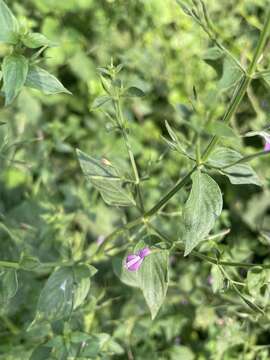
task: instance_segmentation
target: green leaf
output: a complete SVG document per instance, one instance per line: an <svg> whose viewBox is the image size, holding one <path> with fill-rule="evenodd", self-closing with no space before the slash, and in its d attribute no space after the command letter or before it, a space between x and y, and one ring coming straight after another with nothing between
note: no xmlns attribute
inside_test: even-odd
<svg viewBox="0 0 270 360"><path fill-rule="evenodd" d="M221 191L217 184L209 175L201 173L198 169L192 176L192 183L193 181L191 192L183 210L183 220L184 224L183 235L183 240L185 244L185 256L189 254L199 243L205 239L214 225L216 219L221 213L223 204Z"/></svg>
<svg viewBox="0 0 270 360"><path fill-rule="evenodd" d="M18 41L18 30L19 28L18 23L16 19L9 8L8 7L3 0L0 0L0 42L3 42L12 44L16 44Z"/></svg>
<svg viewBox="0 0 270 360"><path fill-rule="evenodd" d="M17 274L16 270L10 269L11 270L6 270L1 274L0 279L0 302L2 303L6 303L12 298L16 295L18 288L18 283Z"/></svg>
<svg viewBox="0 0 270 360"><path fill-rule="evenodd" d="M71 94L62 84L58 79L51 74L46 71L38 66L34 65L32 65L29 69L26 80L25 85L25 86L39 90L48 95L53 94L64 93Z"/></svg>
<svg viewBox="0 0 270 360"><path fill-rule="evenodd" d="M127 253L122 260L119 256L113 259L113 268L115 273L123 283L129 286L139 288L142 292L153 319L155 318L159 310L165 299L168 287L168 274L169 252L166 250L159 251L153 250L149 255L145 257L140 267L137 271L128 271L125 265ZM139 250L146 247L146 243L142 239L135 247L133 250L128 253L138 253Z"/></svg>
<svg viewBox="0 0 270 360"><path fill-rule="evenodd" d="M5 57L3 61L2 69L3 73L3 90L5 94L5 104L8 105L14 100L21 90L25 83L27 75L28 69L28 60L22 55L13 54L15 55L10 55Z"/></svg>
<svg viewBox="0 0 270 360"><path fill-rule="evenodd" d="M195 357L193 353L189 347L183 346L178 346L174 345L169 349L170 359L171 360L194 360Z"/></svg>
<svg viewBox="0 0 270 360"><path fill-rule="evenodd" d="M21 269L27 270L30 271L35 269L39 267L40 266L40 262L38 258L30 256L26 254L22 253L21 256L20 262L19 264Z"/></svg>
<svg viewBox="0 0 270 360"><path fill-rule="evenodd" d="M111 100L111 97L107 96L100 96L98 97L94 100L94 101L92 105L92 109L94 110L97 109L106 103Z"/></svg>
<svg viewBox="0 0 270 360"><path fill-rule="evenodd" d="M126 97L144 97L145 95L145 93L140 89L134 86L133 86L126 89L125 94Z"/></svg>
<svg viewBox="0 0 270 360"><path fill-rule="evenodd" d="M121 178L115 168L109 162L105 163L87 155L79 150L77 150L77 155L83 172L86 177L96 189L100 192L103 199L108 205L119 206L132 206L136 204L134 200L131 192L127 184L125 184L125 179Z"/></svg>
<svg viewBox="0 0 270 360"><path fill-rule="evenodd" d="M215 46L214 47L208 48L205 53L203 57L204 60L216 60L221 58L224 57L224 53L219 47Z"/></svg>
<svg viewBox="0 0 270 360"><path fill-rule="evenodd" d="M155 318L159 310L165 299L168 287L168 269L169 255L168 251L162 250L164 251L153 252L148 256L144 260L140 268L137 272L138 276L138 283L142 291L147 304L150 310L152 319Z"/></svg>
<svg viewBox="0 0 270 360"><path fill-rule="evenodd" d="M220 137L224 137L235 138L236 136L232 128L226 124L222 122L218 121L216 121L207 126L207 128L206 130L212 135L216 135Z"/></svg>
<svg viewBox="0 0 270 360"><path fill-rule="evenodd" d="M48 360L52 350L51 348L44 346L40 346L34 350L29 360Z"/></svg>
<svg viewBox="0 0 270 360"><path fill-rule="evenodd" d="M241 78L243 74L242 70L237 64L230 56L226 56L223 63L223 69L222 76L218 83L218 90L221 91L225 91L236 85Z"/></svg>
<svg viewBox="0 0 270 360"><path fill-rule="evenodd" d="M114 272L123 283L129 286L134 287L139 287L138 281L137 272L132 272L127 270L125 266L125 258L115 257L113 260L113 268Z"/></svg>
<svg viewBox="0 0 270 360"><path fill-rule="evenodd" d="M264 269L260 267L254 267L250 269L249 270L247 274L247 284L248 290L251 295L255 297L259 295L261 287L265 284L266 276Z"/></svg>
<svg viewBox="0 0 270 360"><path fill-rule="evenodd" d="M230 166L230 165L235 163L243 158L241 154L234 150L227 148L223 147L219 147L214 150L210 156L207 162L209 165L218 168L221 174L227 176L232 184L252 184L256 185L261 186L261 182L257 175L250 165L244 163L240 163Z"/></svg>
<svg viewBox="0 0 270 360"><path fill-rule="evenodd" d="M34 32L36 33L29 33L23 36L21 40L26 47L34 49L45 46L50 47L54 46L53 44L47 37L40 33Z"/></svg>
<svg viewBox="0 0 270 360"><path fill-rule="evenodd" d="M260 72L257 74L256 74L259 79L263 80L263 82L268 86L266 87L270 87L270 70L266 70L261 72Z"/></svg>
<svg viewBox="0 0 270 360"><path fill-rule="evenodd" d="M213 265L211 269L212 285L213 292L216 293L223 289L224 287L224 277L221 271L217 265Z"/></svg>
<svg viewBox="0 0 270 360"><path fill-rule="evenodd" d="M51 321L58 320L70 316L72 311L82 304L88 294L90 287L90 283L91 269L86 265L77 265L73 267L61 267L53 272L42 290L40 295L37 307L37 319L45 319Z"/></svg>
<svg viewBox="0 0 270 360"><path fill-rule="evenodd" d="M83 265L78 265L73 269L74 281L74 293L73 308L75 309L82 305L88 294L89 293L91 281L90 280L91 273L89 268L87 265L81 264Z"/></svg>

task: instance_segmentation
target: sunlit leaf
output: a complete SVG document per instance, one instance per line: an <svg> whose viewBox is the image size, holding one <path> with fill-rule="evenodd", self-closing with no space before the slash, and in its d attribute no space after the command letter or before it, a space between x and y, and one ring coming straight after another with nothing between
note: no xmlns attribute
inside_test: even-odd
<svg viewBox="0 0 270 360"><path fill-rule="evenodd" d="M3 63L2 67L3 75L3 88L5 95L5 104L8 105L14 100L21 90L25 83L27 75L28 69L28 60L22 55L13 54L15 55L10 55L5 57Z"/></svg>
<svg viewBox="0 0 270 360"><path fill-rule="evenodd" d="M53 94L64 93L71 94L62 84L57 78L43 69L38 66L33 65L29 67L29 69L25 83L25 86L39 90L46 94Z"/></svg>
<svg viewBox="0 0 270 360"><path fill-rule="evenodd" d="M241 154L234 150L228 148L222 147L218 147L213 151L208 160L208 164L215 167L219 169L220 173L227 176L232 184L252 184L260 186L261 182L257 175L250 165L245 163L240 163L233 165L235 163L243 158ZM232 164L232 167L228 165Z"/></svg>
<svg viewBox="0 0 270 360"><path fill-rule="evenodd" d="M131 206L135 205L134 199L128 185L129 184L125 184L125 179L121 178L115 168L108 163L105 163L92 157L87 155L81 151L77 149L77 155L83 172L86 177L91 183L101 194L104 200L108 205L121 206Z"/></svg>
<svg viewBox="0 0 270 360"><path fill-rule="evenodd" d="M22 37L22 41L25 46L29 48L35 49L41 47L46 46L48 47L53 46L53 43L44 35L40 33L28 33Z"/></svg>
<svg viewBox="0 0 270 360"><path fill-rule="evenodd" d="M214 226L216 218L221 214L223 204L221 191L217 184L209 175L205 174L198 170L192 175L192 188L190 194L183 211L183 222L184 228L182 238L181 240L185 242L185 255L188 255L200 242L204 240Z"/></svg>
<svg viewBox="0 0 270 360"><path fill-rule="evenodd" d="M18 31L19 27L18 23L16 19L9 8L8 7L3 0L0 0L0 42L3 42L12 44L16 44L18 41Z"/></svg>
<svg viewBox="0 0 270 360"><path fill-rule="evenodd" d="M37 319L55 320L65 318L70 316L73 310L74 310L82 304L88 294L90 287L91 268L90 270L87 265L80 264L72 267L70 266L62 267L54 271L43 288L40 295L37 307Z"/></svg>

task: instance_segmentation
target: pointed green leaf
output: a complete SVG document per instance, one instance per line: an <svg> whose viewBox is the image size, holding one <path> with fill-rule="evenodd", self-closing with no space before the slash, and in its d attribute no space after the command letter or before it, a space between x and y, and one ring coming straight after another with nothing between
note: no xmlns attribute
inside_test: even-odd
<svg viewBox="0 0 270 360"><path fill-rule="evenodd" d="M92 105L92 109L94 110L97 109L106 103L111 100L111 97L107 96L100 96L98 97L94 100L94 101Z"/></svg>
<svg viewBox="0 0 270 360"><path fill-rule="evenodd" d="M222 76L218 83L218 89L221 91L225 91L229 89L233 86L237 84L237 83L241 78L243 74L242 70L232 58L228 56L226 56L223 63L223 69Z"/></svg>
<svg viewBox="0 0 270 360"><path fill-rule="evenodd" d="M5 57L3 63L2 67L3 75L3 90L5 94L5 104L8 105L14 100L21 90L25 83L27 75L28 69L28 60L22 55L13 54L15 55L10 55Z"/></svg>
<svg viewBox="0 0 270 360"><path fill-rule="evenodd" d="M224 287L224 277L218 265L212 265L211 272L212 282L211 286L212 285L213 292L216 293L223 289Z"/></svg>
<svg viewBox="0 0 270 360"><path fill-rule="evenodd" d="M23 36L21 40L26 47L34 49L45 46L50 47L54 46L52 42L44 35L36 32L37 33L29 33Z"/></svg>
<svg viewBox="0 0 270 360"><path fill-rule="evenodd" d="M90 280L91 273L89 268L87 265L81 264L82 265L78 265L73 269L74 275L74 293L73 308L75 309L79 307L84 301L89 293L91 281Z"/></svg>
<svg viewBox="0 0 270 360"><path fill-rule="evenodd" d="M9 8L8 7L3 0L0 0L0 42L3 42L12 44L16 44L18 41L18 27L19 29L18 23L16 19Z"/></svg>
<svg viewBox="0 0 270 360"><path fill-rule="evenodd" d="M15 296L18 289L18 283L17 274L16 270L10 269L11 270L6 270L1 274L0 279L0 302L3 303L7 303L9 300Z"/></svg>
<svg viewBox="0 0 270 360"><path fill-rule="evenodd" d="M265 283L266 279L266 275L264 269L260 267L256 267L249 269L249 270L247 274L247 285L249 293L253 296L256 297L260 294L260 290L261 288Z"/></svg>
<svg viewBox="0 0 270 360"><path fill-rule="evenodd" d="M224 137L235 138L236 136L232 128L223 122L219 121L215 121L217 122L212 123L209 125L208 125L206 130L210 133L210 134L219 136L220 137Z"/></svg>
<svg viewBox="0 0 270 360"><path fill-rule="evenodd" d="M125 94L125 96L130 97L144 97L145 95L145 93L140 89L137 87L133 86L126 89Z"/></svg>
<svg viewBox="0 0 270 360"><path fill-rule="evenodd" d="M223 147L219 147L214 150L210 156L208 160L208 164L219 169L221 174L227 176L232 184L252 184L256 185L261 186L261 182L257 175L250 165L243 163L239 163L231 166L229 165L235 163L243 158L241 154L234 150L227 148Z"/></svg>
<svg viewBox="0 0 270 360"><path fill-rule="evenodd" d="M37 314L38 318L49 320L57 320L66 317L70 316L73 308L73 287L74 281L72 267L63 267L56 270L52 273L44 287L41 291L37 307Z"/></svg>
<svg viewBox="0 0 270 360"><path fill-rule="evenodd" d="M52 94L65 93L71 94L62 84L58 79L51 74L47 72L47 71L39 67L34 65L35 66L30 66L27 76L25 84L25 86L39 90L48 95Z"/></svg>
<svg viewBox="0 0 270 360"><path fill-rule="evenodd" d="M105 163L87 155L79 150L77 150L77 155L83 172L86 177L96 189L100 192L103 199L108 205L121 206L132 206L136 204L134 200L131 192L128 186L115 169L109 162Z"/></svg>
<svg viewBox="0 0 270 360"><path fill-rule="evenodd" d="M52 350L51 348L44 346L40 346L34 350L30 358L30 360L48 360Z"/></svg>
<svg viewBox="0 0 270 360"><path fill-rule="evenodd" d="M269 89L270 85L270 70L264 70L266 71L259 72L257 75L257 77L263 81L267 86Z"/></svg>
<svg viewBox="0 0 270 360"><path fill-rule="evenodd" d="M114 271L121 281L127 285L132 287L136 287L142 290L146 302L151 314L152 319L154 319L165 299L168 287L168 274L169 252L166 250L159 251L153 250L149 255L145 257L141 265L137 271L128 271L125 265L127 253L123 259L116 257L113 261L113 265ZM147 246L144 241L140 241L130 253L137 254L139 250Z"/></svg>
<svg viewBox="0 0 270 360"><path fill-rule="evenodd" d="M189 254L199 243L205 239L214 225L216 219L221 213L223 204L221 191L217 184L209 175L201 173L198 169L192 176L192 189L183 211L184 230L183 231L183 240L185 244L185 256Z"/></svg>
<svg viewBox="0 0 270 360"><path fill-rule="evenodd" d="M132 272L127 270L125 266L125 257L123 258L117 257L113 259L113 269L115 273L121 281L122 282L127 285L133 287L139 287L138 281L137 272Z"/></svg>
<svg viewBox="0 0 270 360"><path fill-rule="evenodd" d="M138 283L142 291L147 304L150 310L152 319L155 318L159 310L165 299L168 287L168 269L169 255L168 251L163 251L153 252L148 256L144 260L140 268L137 273L138 275Z"/></svg>
<svg viewBox="0 0 270 360"><path fill-rule="evenodd" d="M61 267L53 272L42 290L40 295L37 307L37 319L45 319L50 321L57 320L70 316L73 310L74 310L82 304L88 294L90 287L90 283L91 269L86 265L79 264L73 267Z"/></svg>

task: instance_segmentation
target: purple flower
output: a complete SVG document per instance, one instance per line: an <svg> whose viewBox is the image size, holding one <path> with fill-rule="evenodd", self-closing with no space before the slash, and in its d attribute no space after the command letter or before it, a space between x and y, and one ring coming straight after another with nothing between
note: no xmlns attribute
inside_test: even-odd
<svg viewBox="0 0 270 360"><path fill-rule="evenodd" d="M269 152L270 150L270 141L266 141L265 143L264 150L265 152Z"/></svg>
<svg viewBox="0 0 270 360"><path fill-rule="evenodd" d="M127 256L125 265L128 271L137 271L140 267L145 257L149 255L151 252L151 251L148 247L142 249L136 254L131 254Z"/></svg>
<svg viewBox="0 0 270 360"><path fill-rule="evenodd" d="M96 242L99 247L104 241L105 239L105 236L104 235L101 235L97 238Z"/></svg>

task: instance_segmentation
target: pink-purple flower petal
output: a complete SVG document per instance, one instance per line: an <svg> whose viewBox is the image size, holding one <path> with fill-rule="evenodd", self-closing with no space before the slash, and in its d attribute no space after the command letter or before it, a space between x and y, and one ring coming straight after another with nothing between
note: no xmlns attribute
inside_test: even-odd
<svg viewBox="0 0 270 360"><path fill-rule="evenodd" d="M270 141L268 141L265 143L264 150L265 152L269 152L270 150Z"/></svg>
<svg viewBox="0 0 270 360"><path fill-rule="evenodd" d="M148 247L142 249L136 254L131 254L127 256L126 261L126 266L127 270L132 271L137 271L140 267L145 257L149 255L151 252L151 251Z"/></svg>
<svg viewBox="0 0 270 360"><path fill-rule="evenodd" d="M141 249L138 253L138 255L142 258L146 257L147 256L151 253L151 250L150 249L146 247L146 248Z"/></svg>
<svg viewBox="0 0 270 360"><path fill-rule="evenodd" d="M143 260L144 259L139 256L134 254L130 255L128 255L126 259L126 268L130 271L137 271L140 267Z"/></svg>

